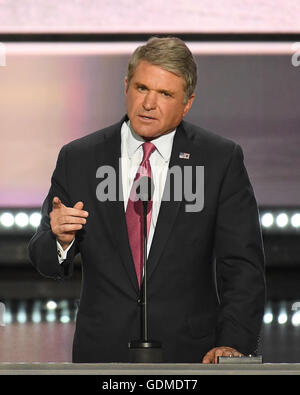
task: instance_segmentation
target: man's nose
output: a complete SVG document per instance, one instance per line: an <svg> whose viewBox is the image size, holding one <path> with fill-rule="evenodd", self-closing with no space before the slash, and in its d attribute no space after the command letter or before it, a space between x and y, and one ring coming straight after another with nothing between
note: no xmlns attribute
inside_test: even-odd
<svg viewBox="0 0 300 395"><path fill-rule="evenodd" d="M151 110L155 109L157 105L157 97L155 92L148 92L145 96L143 104L144 109L148 111Z"/></svg>

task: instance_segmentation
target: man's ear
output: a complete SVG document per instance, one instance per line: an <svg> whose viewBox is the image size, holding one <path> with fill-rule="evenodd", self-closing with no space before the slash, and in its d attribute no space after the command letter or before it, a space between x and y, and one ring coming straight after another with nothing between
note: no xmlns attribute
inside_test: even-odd
<svg viewBox="0 0 300 395"><path fill-rule="evenodd" d="M188 100L186 104L183 112L183 116L185 116L187 114L191 107L193 103L195 96L195 94L192 94Z"/></svg>
<svg viewBox="0 0 300 395"><path fill-rule="evenodd" d="M128 78L126 75L124 82L125 91L125 95L127 95L128 87L129 83L128 85Z"/></svg>

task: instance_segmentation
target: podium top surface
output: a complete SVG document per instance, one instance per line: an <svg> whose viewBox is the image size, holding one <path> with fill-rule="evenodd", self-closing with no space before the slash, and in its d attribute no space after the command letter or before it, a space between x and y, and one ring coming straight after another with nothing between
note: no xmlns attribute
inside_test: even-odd
<svg viewBox="0 0 300 395"><path fill-rule="evenodd" d="M222 375L226 374L249 375L300 375L300 363L273 363L251 364L191 364L161 364L157 363L153 364L114 363L97 364L61 363L4 363L0 363L0 375L39 375L100 375Z"/></svg>

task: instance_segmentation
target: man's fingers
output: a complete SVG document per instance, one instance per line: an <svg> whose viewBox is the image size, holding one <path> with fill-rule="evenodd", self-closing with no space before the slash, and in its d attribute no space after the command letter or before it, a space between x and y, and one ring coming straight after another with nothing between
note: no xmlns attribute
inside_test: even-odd
<svg viewBox="0 0 300 395"><path fill-rule="evenodd" d="M84 204L80 201L75 204L73 208L71 207L66 207L61 201L58 197L54 197L53 200L53 209L58 209L63 208L65 209L63 214L66 215L83 217L87 217L88 216L88 212L84 210L83 209Z"/></svg>
<svg viewBox="0 0 300 395"><path fill-rule="evenodd" d="M202 363L205 364L211 364L212 362L212 361L211 357L207 356L206 355L203 359Z"/></svg>
<svg viewBox="0 0 300 395"><path fill-rule="evenodd" d="M242 356L244 355L235 349L230 347L216 347L207 352L202 361L202 363L218 363L218 357L224 356L227 357L231 357L229 356L236 357Z"/></svg>
<svg viewBox="0 0 300 395"><path fill-rule="evenodd" d="M68 216L81 217L85 218L88 217L89 213L86 211L81 209L73 208L66 207L63 213L64 216Z"/></svg>
<svg viewBox="0 0 300 395"><path fill-rule="evenodd" d="M68 224L86 224L86 219L80 216L76 216L64 215L66 216L59 217L57 220L57 221L59 225Z"/></svg>
<svg viewBox="0 0 300 395"><path fill-rule="evenodd" d="M207 353L204 357L202 361L202 363L206 364L210 364L213 363L214 359L214 349L213 349L208 352Z"/></svg>
<svg viewBox="0 0 300 395"><path fill-rule="evenodd" d="M217 364L218 362L218 357L225 356L226 356L226 351L220 348L221 349L216 349L215 353L214 354L214 363ZM230 353L228 351L228 357Z"/></svg>
<svg viewBox="0 0 300 395"><path fill-rule="evenodd" d="M60 233L63 233L77 231L81 229L82 229L82 225L80 224L65 224L60 226Z"/></svg>
<svg viewBox="0 0 300 395"><path fill-rule="evenodd" d="M62 206L59 208L62 208L62 212L58 215L62 217L69 216L80 217L87 218L89 214L87 211L80 209L68 207L64 206L61 202ZM58 208L57 206L56 208ZM53 208L54 210L54 207Z"/></svg>

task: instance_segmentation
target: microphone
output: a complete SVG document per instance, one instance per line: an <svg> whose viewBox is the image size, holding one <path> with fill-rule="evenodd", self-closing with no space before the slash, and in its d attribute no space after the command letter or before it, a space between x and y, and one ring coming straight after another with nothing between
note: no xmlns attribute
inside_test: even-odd
<svg viewBox="0 0 300 395"><path fill-rule="evenodd" d="M152 200L154 192L154 184L152 179L146 175L138 180L136 188L136 198L141 201L143 205L144 253L143 278L141 286L141 297L142 301L141 318L141 339L132 341L128 344L130 351L130 362L139 363L147 363L162 362L162 356L161 343L159 342L148 339L148 316L147 283L147 215L149 207L148 204Z"/></svg>

